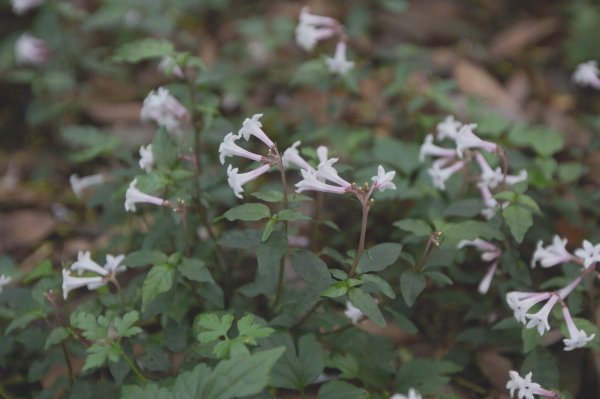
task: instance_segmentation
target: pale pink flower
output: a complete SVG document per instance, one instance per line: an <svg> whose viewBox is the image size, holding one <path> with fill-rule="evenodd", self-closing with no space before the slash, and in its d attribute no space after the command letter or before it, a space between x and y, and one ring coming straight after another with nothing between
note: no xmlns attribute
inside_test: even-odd
<svg viewBox="0 0 600 399"><path fill-rule="evenodd" d="M147 172L151 171L154 165L154 159L152 149L152 144L148 144L146 147L142 146L140 147L139 152L140 157L139 164L140 168Z"/></svg>
<svg viewBox="0 0 600 399"><path fill-rule="evenodd" d="M590 86L596 89L600 89L600 79L599 77L600 73L596 61L591 60L577 65L575 72L573 74L572 78L574 82L581 86Z"/></svg>
<svg viewBox="0 0 600 399"><path fill-rule="evenodd" d="M295 31L296 41L298 45L307 51L313 50L317 43L322 40L332 37L335 33L335 27L340 24L335 19L328 17L310 14L307 7L303 7L301 11L298 24Z"/></svg>
<svg viewBox="0 0 600 399"><path fill-rule="evenodd" d="M583 240L582 248L575 250L574 254L583 260L583 264L586 269L592 265L600 260L600 244L594 245L587 240Z"/></svg>
<svg viewBox="0 0 600 399"><path fill-rule="evenodd" d="M487 141L481 139L472 132L478 126L475 124L469 124L467 125L463 125L458 132L456 138L456 151L459 158L463 159L463 150L471 148L479 148L485 150L489 152L496 152L498 148L497 144Z"/></svg>
<svg viewBox="0 0 600 399"><path fill-rule="evenodd" d="M500 167L493 169L491 167L481 153L478 152L474 155L481 169L481 182L491 189L495 188L504 180L506 184L513 185L526 180L528 176L526 170L521 170L518 175L507 175L505 179L503 173Z"/></svg>
<svg viewBox="0 0 600 399"><path fill-rule="evenodd" d="M141 120L153 120L160 126L164 127L170 134L180 134L188 117L188 110L174 97L170 93L167 89L160 87L155 91L151 91L145 99L143 105L141 112Z"/></svg>
<svg viewBox="0 0 600 399"><path fill-rule="evenodd" d="M333 58L327 57L325 60L330 72L335 74L344 75L354 68L354 62L348 61L346 57L346 53L347 47L345 41L339 41L337 44L334 56Z"/></svg>
<svg viewBox="0 0 600 399"><path fill-rule="evenodd" d="M250 118L246 118L243 123L241 128L238 132L238 136L243 136L246 141L248 141L251 135L254 136L260 140L270 148L274 147L274 143L266 134L261 128L263 124L259 121L263 114L255 114Z"/></svg>
<svg viewBox="0 0 600 399"><path fill-rule="evenodd" d="M294 185L297 187L296 192L299 193L303 191L319 191L332 193L339 194L343 194L349 190L351 186L336 186L328 184L319 179L315 171L313 171L302 169L301 172L303 179Z"/></svg>
<svg viewBox="0 0 600 399"><path fill-rule="evenodd" d="M0 293L1 293L4 287L8 285L12 282L12 277L8 276L6 276L3 274L1 274L0 277Z"/></svg>
<svg viewBox="0 0 600 399"><path fill-rule="evenodd" d="M219 157L221 164L225 164L224 163L226 157L236 156L243 157L256 161L260 162L263 158L261 155L251 152L239 146L235 143L240 137L239 135L235 135L231 132L224 137L224 141L220 144L219 151L220 157Z"/></svg>
<svg viewBox="0 0 600 399"><path fill-rule="evenodd" d="M357 324L364 316L364 314L349 301L347 301L346 304L346 310L344 311L344 315L349 319L351 320L353 324Z"/></svg>
<svg viewBox="0 0 600 399"><path fill-rule="evenodd" d="M161 198L146 194L142 192L136 187L137 183L137 179L134 179L131 183L126 193L125 210L135 212L136 208L135 203L147 203L154 204L160 206L169 206L169 202Z"/></svg>
<svg viewBox="0 0 600 399"><path fill-rule="evenodd" d="M104 175L100 174L85 176L81 178L76 174L72 174L69 179L72 190L77 197L80 198L82 197L84 191L89 187L103 183L105 179Z"/></svg>
<svg viewBox="0 0 600 399"><path fill-rule="evenodd" d="M11 0L12 9L15 14L20 15L24 14L31 9L35 8L43 4L45 0Z"/></svg>
<svg viewBox="0 0 600 399"><path fill-rule="evenodd" d="M71 290L73 290L87 285L89 289L95 289L106 284L107 281L102 276L88 277L77 277L71 276L67 270L63 268L62 272L63 282L62 286L63 296L66 301L68 294Z"/></svg>
<svg viewBox="0 0 600 399"><path fill-rule="evenodd" d="M545 247L543 247L541 239L537 243L536 250L534 253L530 263L530 267L534 268L538 262L543 268L547 268L571 261L576 259L573 255L566 250L567 239L562 239L557 235L555 235L552 240L552 244Z"/></svg>
<svg viewBox="0 0 600 399"><path fill-rule="evenodd" d="M506 294L507 303L512 310L515 318L518 322L525 324L527 320L526 316L528 311L536 304L545 300L549 299L552 294L548 292L523 292L513 291Z"/></svg>
<svg viewBox="0 0 600 399"><path fill-rule="evenodd" d="M456 157L456 151L452 149L446 148L441 147L433 144L433 134L428 134L425 138L424 142L420 148L419 155L419 161L424 161L426 156L432 156L445 158L449 161Z"/></svg>
<svg viewBox="0 0 600 399"><path fill-rule="evenodd" d="M428 174L429 174L432 180L433 186L441 190L446 190L445 183L452 175L465 167L466 163L465 161L459 161L454 163L448 167L442 168L443 163L437 162L436 160L428 170Z"/></svg>
<svg viewBox="0 0 600 399"><path fill-rule="evenodd" d="M382 165L378 165L378 175L371 178L376 188L381 192L385 191L387 189L395 190L397 188L393 182L395 175L396 171L385 172L385 171Z"/></svg>
<svg viewBox="0 0 600 399"><path fill-rule="evenodd" d="M562 309L563 314L565 322L567 326L569 334L568 338L563 339L565 346L564 351L570 351L579 348L583 347L594 339L596 334L595 333L588 336L586 332L583 329L579 330L574 323L574 322L566 305L563 304Z"/></svg>
<svg viewBox="0 0 600 399"><path fill-rule="evenodd" d="M351 186L349 182L339 176L337 170L332 165L339 160L336 158L332 158L328 160L319 164L316 173L315 171L315 176L325 181L329 181L337 184L342 187L347 188Z"/></svg>
<svg viewBox="0 0 600 399"><path fill-rule="evenodd" d="M535 399L534 395L539 395L548 398L559 398L558 394L552 391L542 388L540 384L532 382L532 372L528 373L525 378L521 377L515 370L509 371L510 380L507 382L506 387L510 392L512 398L516 389L517 395L519 399Z"/></svg>
<svg viewBox="0 0 600 399"><path fill-rule="evenodd" d="M161 59L161 60L157 67L158 70L166 75L172 74L174 76L182 79L186 77L185 76L181 66L177 64L175 60L172 57L166 56Z"/></svg>
<svg viewBox="0 0 600 399"><path fill-rule="evenodd" d="M15 43L15 53L16 63L20 65L39 65L44 63L50 58L50 50L45 40L34 37L28 33L24 33L19 37Z"/></svg>
<svg viewBox="0 0 600 399"><path fill-rule="evenodd" d="M437 131L437 139L440 140L447 138L455 140L459 130L463 124L460 122L455 120L453 115L448 115L442 122L438 123L436 127Z"/></svg>
<svg viewBox="0 0 600 399"><path fill-rule="evenodd" d="M238 168L233 168L232 165L228 165L227 171L228 177L228 182L229 186L233 189L234 193L238 198L242 198L241 193L244 191L242 186L251 181L257 178L271 169L271 164L265 164L249 172L242 173L238 173Z"/></svg>
<svg viewBox="0 0 600 399"><path fill-rule="evenodd" d="M296 141L292 146L285 150L282 156L282 160L284 167L288 168L293 165L298 166L300 169L313 170L315 169L299 154L298 148L302 142Z"/></svg>
<svg viewBox="0 0 600 399"><path fill-rule="evenodd" d="M526 313L526 317L530 319L529 320L525 327L529 329L537 326L538 331L540 335L543 335L545 331L549 331L550 329L548 318L551 311L553 307L560 298L559 295L551 294L549 299L539 311L533 314Z"/></svg>
<svg viewBox="0 0 600 399"><path fill-rule="evenodd" d="M422 397L414 388L410 388L407 395L404 395L396 393L389 398L390 399L422 399Z"/></svg>

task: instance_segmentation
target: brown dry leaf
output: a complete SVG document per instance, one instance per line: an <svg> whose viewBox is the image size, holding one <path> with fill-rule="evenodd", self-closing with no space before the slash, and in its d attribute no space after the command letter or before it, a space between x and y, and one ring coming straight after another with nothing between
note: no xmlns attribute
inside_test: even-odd
<svg viewBox="0 0 600 399"><path fill-rule="evenodd" d="M139 102L129 102L125 103L98 103L90 104L87 108L87 113L93 118L99 122L111 125L117 123L139 123L140 119L140 112L143 105Z"/></svg>
<svg viewBox="0 0 600 399"><path fill-rule="evenodd" d="M396 325L395 324L387 323L386 327L380 327L378 326L370 320L366 319L361 322L357 326L360 330L366 331L372 334L381 336L385 337L389 339L395 343L404 343L412 341L415 341L416 336L409 334Z"/></svg>
<svg viewBox="0 0 600 399"><path fill-rule="evenodd" d="M556 233L561 237L566 238L571 245L576 246L585 238L584 231L580 225L571 224L568 220L562 218L557 221L556 229Z"/></svg>
<svg viewBox="0 0 600 399"><path fill-rule="evenodd" d="M515 368L511 360L494 350L487 350L476 354L476 362L482 372L495 388L500 389L504 389L508 376L508 372Z"/></svg>
<svg viewBox="0 0 600 399"><path fill-rule="evenodd" d="M0 252L10 250L21 247L30 247L37 244L46 237L54 230L56 223L52 215L48 212L37 210L20 210L10 213L4 213L0 214L0 237L4 237L0 242Z"/></svg>
<svg viewBox="0 0 600 399"><path fill-rule="evenodd" d="M506 29L496 34L491 44L491 54L495 57L499 58L512 57L518 54L526 48L556 32L559 27L559 20L553 17L548 18L520 20Z"/></svg>
<svg viewBox="0 0 600 399"><path fill-rule="evenodd" d="M526 72L522 69L513 73L510 78L506 85L506 89L510 96L518 103L523 104L528 97L530 96L531 92L531 83L529 78Z"/></svg>
<svg viewBox="0 0 600 399"><path fill-rule="evenodd" d="M493 105L497 107L499 112L513 120L522 120L519 104L514 99L494 77L483 68L467 60L461 60L454 66L453 73L460 89L465 93L488 101Z"/></svg>

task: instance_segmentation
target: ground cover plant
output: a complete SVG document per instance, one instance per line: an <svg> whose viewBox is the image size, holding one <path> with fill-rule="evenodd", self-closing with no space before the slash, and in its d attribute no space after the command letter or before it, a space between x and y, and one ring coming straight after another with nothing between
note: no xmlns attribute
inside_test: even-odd
<svg viewBox="0 0 600 399"><path fill-rule="evenodd" d="M598 170L600 73L597 66L600 7L590 2L491 2L451 1L239 2L223 0L107 1L12 0L3 6L0 82L3 92L0 168L0 319L0 396L7 398L411 398L587 398L600 396L600 341L598 297L600 251Z"/></svg>

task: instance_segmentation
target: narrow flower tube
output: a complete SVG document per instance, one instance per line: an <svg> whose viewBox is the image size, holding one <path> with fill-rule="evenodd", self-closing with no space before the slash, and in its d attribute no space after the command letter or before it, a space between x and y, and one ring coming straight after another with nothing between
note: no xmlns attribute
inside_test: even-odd
<svg viewBox="0 0 600 399"><path fill-rule="evenodd" d="M241 128L238 132L238 136L243 136L247 142L252 134L264 143L270 148L274 147L274 143L266 134L261 128L263 124L259 121L263 114L255 114L250 118L246 118L243 123Z"/></svg>
<svg viewBox="0 0 600 399"><path fill-rule="evenodd" d="M139 164L140 168L147 172L151 171L154 165L154 159L152 149L152 145L148 144L146 147L142 146L140 147L139 152L140 157Z"/></svg>
<svg viewBox="0 0 600 399"><path fill-rule="evenodd" d="M81 178L76 174L72 174L69 179L72 190L77 197L80 198L82 197L84 191L88 188L95 185L103 183L105 181L105 177L101 174L97 174L88 176L85 176Z"/></svg>
<svg viewBox="0 0 600 399"><path fill-rule="evenodd" d="M493 244L485 240L481 239L477 237L473 240L460 240L456 248L461 249L467 246L472 246L479 250L483 252L482 256L482 260L489 261L498 258L501 254L500 248Z"/></svg>
<svg viewBox="0 0 600 399"><path fill-rule="evenodd" d="M299 17L299 23L304 24L317 26L321 25L322 26L334 27L339 24L335 19L330 17L311 14L308 6L304 6L301 10Z"/></svg>
<svg viewBox="0 0 600 399"><path fill-rule="evenodd" d="M596 334L595 333L588 336L583 329L579 330L576 326L570 314L568 307L563 303L562 306L562 311L563 315L569 334L568 338L562 339L565 346L564 351L571 351L577 348L583 347L594 339Z"/></svg>
<svg viewBox="0 0 600 399"><path fill-rule="evenodd" d="M79 251L77 261L72 264L71 269L77 271L80 277L85 271L90 271L100 275L105 276L110 273L91 259L91 255L89 251Z"/></svg>
<svg viewBox="0 0 600 399"><path fill-rule="evenodd" d="M536 250L534 253L530 263L530 267L534 268L538 262L543 268L547 268L571 261L576 260L576 257L574 256L566 250L567 239L562 239L557 235L555 235L552 240L552 244L545 247L543 247L541 240L537 242Z"/></svg>
<svg viewBox="0 0 600 399"><path fill-rule="evenodd" d="M532 381L532 372L528 373L525 378L521 377L516 371L512 370L509 373L510 379L506 385L506 389L510 391L510 396L513 397L516 389L518 399L534 399L534 395L539 395L548 398L559 398L559 394L541 387L541 385Z"/></svg>
<svg viewBox="0 0 600 399"><path fill-rule="evenodd" d="M561 300L563 300L578 286L581 281L584 275L580 275L575 279L568 285L563 288L559 291L559 296Z"/></svg>
<svg viewBox="0 0 600 399"><path fill-rule="evenodd" d="M469 124L467 125L463 125L458 132L456 138L456 152L459 158L463 159L463 150L470 148L480 148L489 152L496 152L498 148L497 144L487 141L481 139L472 132L478 126L475 124Z"/></svg>
<svg viewBox="0 0 600 399"><path fill-rule="evenodd" d="M343 186L336 186L325 183L321 181L315 172L303 169L302 168L301 172L303 179L294 185L297 187L296 192L299 193L303 191L319 191L332 193L339 194L343 194L349 190L350 186L345 187Z"/></svg>
<svg viewBox="0 0 600 399"><path fill-rule="evenodd" d="M438 162L434 162L430 168L428 169L428 173L432 180L433 186L441 190L446 190L445 184L448 179L455 173L465 167L466 163L465 161L459 161L447 167L442 168Z"/></svg>
<svg viewBox="0 0 600 399"><path fill-rule="evenodd" d="M136 188L137 183L137 179L134 179L131 183L126 193L125 210L135 212L136 208L135 203L148 203L157 205L162 206L168 206L169 202L161 198L146 194L142 192Z"/></svg>
<svg viewBox="0 0 600 399"><path fill-rule="evenodd" d="M485 275L478 286L478 291L481 295L486 294L489 290L491 283L492 280L496 271L498 263L498 261L492 263L490 267L488 269Z"/></svg>
<svg viewBox="0 0 600 399"><path fill-rule="evenodd" d="M230 132L225 136L224 141L220 144L219 151L220 157L219 157L221 164L225 164L224 163L226 157L236 156L243 157L256 161L260 162L263 158L261 155L251 152L239 146L234 142L241 137Z"/></svg>
<svg viewBox="0 0 600 399"><path fill-rule="evenodd" d="M550 329L548 318L551 311L553 307L560 298L559 295L552 294L546 303L539 311L534 314L527 313L526 316L529 320L525 327L529 329L537 326L538 331L540 335L543 335L545 331L549 331Z"/></svg>
<svg viewBox="0 0 600 399"><path fill-rule="evenodd" d="M335 183L345 188L350 187L352 183L350 183L339 176L337 170L332 165L339 160L336 158L332 158L328 160L319 164L317 170L315 174L318 178Z"/></svg>
<svg viewBox="0 0 600 399"><path fill-rule="evenodd" d="M313 170L315 169L305 160L301 156L297 148L299 147L301 143L300 141L296 141L292 146L285 150L282 156L282 160L284 167L288 168L293 165L298 166L300 169Z"/></svg>
<svg viewBox="0 0 600 399"><path fill-rule="evenodd" d="M242 173L238 173L238 168L233 168L232 165L228 165L227 171L228 177L228 182L229 186L233 189L234 193L238 198L242 198L241 193L244 191L242 186L251 181L255 179L265 173L271 168L271 164L265 164L249 172Z"/></svg>
<svg viewBox="0 0 600 399"><path fill-rule="evenodd" d="M452 149L448 148L444 148L433 144L433 134L428 134L425 138L425 142L421 145L419 153L419 161L423 162L426 156L432 156L446 158L450 160L456 157L456 151Z"/></svg>
<svg viewBox="0 0 600 399"><path fill-rule="evenodd" d="M326 146L322 145L318 147L317 147L316 151L317 153L317 157L320 163L326 162L329 158L328 157L328 149Z"/></svg>
<svg viewBox="0 0 600 399"><path fill-rule="evenodd" d="M335 54L333 58L329 57L326 58L325 61L327 65L330 72L336 74L343 75L347 74L350 70L354 68L355 63L347 60L346 53L347 47L345 41L339 41L336 46Z"/></svg>
<svg viewBox="0 0 600 399"><path fill-rule="evenodd" d="M63 282L62 286L63 296L66 301L68 293L72 290L85 286L92 287L96 287L90 289L94 289L106 284L106 280L101 276L93 277L75 277L71 276L67 270L63 268L62 272Z"/></svg>
<svg viewBox="0 0 600 399"><path fill-rule="evenodd" d="M505 178L500 167L492 168L480 152L476 152L475 158L481 169L481 182L491 189L495 188L504 180L506 184L513 185L523 181L527 180L528 175L526 170L521 170L518 175L507 175Z"/></svg>
<svg viewBox="0 0 600 399"><path fill-rule="evenodd" d="M506 294L507 305L513 310L513 314L516 320L524 324L527 323L526 314L534 305L545 300L549 299L552 294L548 292L523 292L513 291Z"/></svg>

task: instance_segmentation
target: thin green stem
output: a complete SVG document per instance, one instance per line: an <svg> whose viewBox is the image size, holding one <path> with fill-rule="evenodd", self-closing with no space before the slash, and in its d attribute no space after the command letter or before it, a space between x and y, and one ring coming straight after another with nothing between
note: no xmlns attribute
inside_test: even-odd
<svg viewBox="0 0 600 399"><path fill-rule="evenodd" d="M122 288L116 278L116 276L112 276L110 279L110 281L114 284L117 289L117 290L120 300L122 311L124 312L126 308L124 296Z"/></svg>
<svg viewBox="0 0 600 399"><path fill-rule="evenodd" d="M121 355L125 361L129 366L136 376L143 384L147 384L148 382L147 378L146 378L135 364L129 357L121 347L117 343L113 343L118 349Z"/></svg>
<svg viewBox="0 0 600 399"><path fill-rule="evenodd" d="M285 168L283 162L282 157L279 152L276 145L272 148L275 153L280 173L282 183L283 195L283 208L288 210L288 197L287 182L285 172ZM280 301L283 288L285 268L285 261L286 257L284 253L281 259L278 271L278 276L275 296L274 301L274 305L277 305ZM288 228L288 222L284 220L284 230L287 240Z"/></svg>
<svg viewBox="0 0 600 399"><path fill-rule="evenodd" d="M366 233L368 216L369 209L370 209L368 196L362 200L361 198L362 212L361 231L357 250L355 254L351 269L349 273L349 277L353 277L355 275L357 267L364 250Z"/></svg>
<svg viewBox="0 0 600 399"><path fill-rule="evenodd" d="M304 315L288 328L292 331L300 326L309 319L312 314L319 308L323 301L322 300L318 300Z"/></svg>

